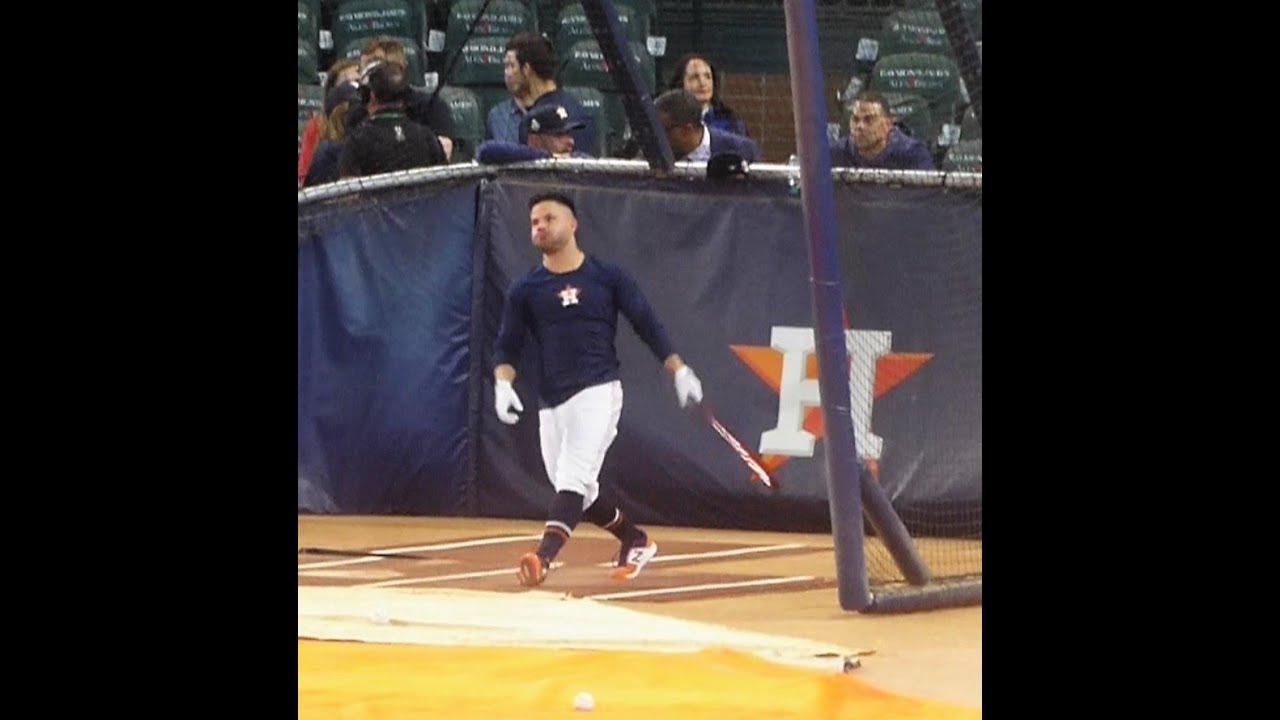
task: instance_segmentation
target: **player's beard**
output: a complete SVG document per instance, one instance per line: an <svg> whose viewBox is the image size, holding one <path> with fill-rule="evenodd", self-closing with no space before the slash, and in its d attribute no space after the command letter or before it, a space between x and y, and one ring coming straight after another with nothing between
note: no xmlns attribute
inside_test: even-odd
<svg viewBox="0 0 1280 720"><path fill-rule="evenodd" d="M545 255L555 255L564 249L568 243L568 233L562 233L558 235L545 234L539 240L538 236L534 236L533 241L535 246Z"/></svg>

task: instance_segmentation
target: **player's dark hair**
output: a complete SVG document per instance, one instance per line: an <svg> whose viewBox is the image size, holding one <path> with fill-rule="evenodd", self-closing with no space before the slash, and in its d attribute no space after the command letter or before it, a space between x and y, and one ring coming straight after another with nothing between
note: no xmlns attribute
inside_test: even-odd
<svg viewBox="0 0 1280 720"><path fill-rule="evenodd" d="M536 75L543 80L552 80L556 78L557 59L553 43L547 37L534 33L519 33L511 38L505 46L505 51L515 51L517 65L529 64Z"/></svg>
<svg viewBox="0 0 1280 720"><path fill-rule="evenodd" d="M702 123L702 105L692 93L682 88L678 88L665 91L654 100L656 110L660 113L666 114L675 125L689 125Z"/></svg>
<svg viewBox="0 0 1280 720"><path fill-rule="evenodd" d="M554 192L547 192L534 195L529 201L529 209L531 210L536 205L545 201L553 201L565 206L570 210L572 214L576 217L576 209L572 200L568 197L562 194Z"/></svg>
<svg viewBox="0 0 1280 720"><path fill-rule="evenodd" d="M860 102L866 104L875 104L880 106L882 114L892 119L894 115L889 102L881 93L873 90L862 90L854 97L854 102Z"/></svg>

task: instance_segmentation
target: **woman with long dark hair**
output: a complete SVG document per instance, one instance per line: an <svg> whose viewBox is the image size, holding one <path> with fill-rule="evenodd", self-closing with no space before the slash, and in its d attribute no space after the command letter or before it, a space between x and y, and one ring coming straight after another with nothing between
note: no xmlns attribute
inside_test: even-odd
<svg viewBox="0 0 1280 720"><path fill-rule="evenodd" d="M703 120L707 126L748 137L745 121L721 98L719 77L709 59L700 53L689 53L682 57L678 63L668 85L669 89L684 89L690 91L703 105Z"/></svg>

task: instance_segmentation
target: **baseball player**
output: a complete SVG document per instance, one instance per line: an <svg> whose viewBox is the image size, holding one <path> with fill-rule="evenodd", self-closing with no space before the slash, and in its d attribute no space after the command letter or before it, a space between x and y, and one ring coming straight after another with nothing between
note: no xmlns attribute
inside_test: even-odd
<svg viewBox="0 0 1280 720"><path fill-rule="evenodd" d="M702 401L701 383L691 368L681 360L634 279L619 267L587 254L578 248L576 211L571 199L555 192L536 195L529 201L532 243L544 254L540 265L515 283L507 295L495 350L495 408L502 422L513 425L524 408L512 385L527 330L535 340L544 376L538 390L541 451L548 476L557 490L539 547L520 558L518 576L523 586L541 585L552 562L583 518L611 532L622 543L612 577L619 580L634 579L657 552L657 544L625 515L597 480L606 452L616 436L623 400L615 342L618 313L626 317L634 330L673 375L678 402L682 407Z"/></svg>

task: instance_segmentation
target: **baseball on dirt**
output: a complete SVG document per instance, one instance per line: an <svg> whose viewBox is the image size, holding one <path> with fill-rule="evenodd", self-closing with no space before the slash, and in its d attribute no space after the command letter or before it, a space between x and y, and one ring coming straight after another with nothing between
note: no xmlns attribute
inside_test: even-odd
<svg viewBox="0 0 1280 720"><path fill-rule="evenodd" d="M574 698L573 705L576 710L583 711L590 711L594 709L595 703L593 696L587 692L579 692Z"/></svg>

